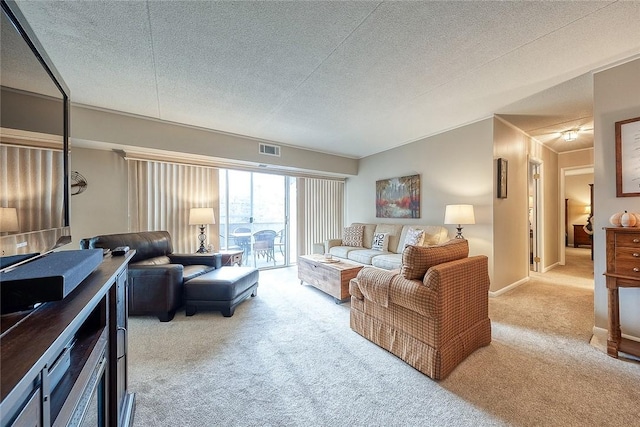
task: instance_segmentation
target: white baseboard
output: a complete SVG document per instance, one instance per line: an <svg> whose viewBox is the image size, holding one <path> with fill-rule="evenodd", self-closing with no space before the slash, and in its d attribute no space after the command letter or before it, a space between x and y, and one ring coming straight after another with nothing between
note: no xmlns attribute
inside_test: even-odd
<svg viewBox="0 0 640 427"><path fill-rule="evenodd" d="M592 346L605 353L607 353L607 346L608 330L606 329L594 326L592 330L593 336L590 342ZM622 337L635 341L640 342L640 338L622 333ZM640 361L640 358L636 356L624 353L621 353L627 358L635 360Z"/></svg>
<svg viewBox="0 0 640 427"><path fill-rule="evenodd" d="M594 326L592 330L593 335L599 340L601 340L605 342L606 343L608 336L608 331L607 329ZM622 333L622 337L624 338L638 342L640 342L640 337L638 337Z"/></svg>
<svg viewBox="0 0 640 427"><path fill-rule="evenodd" d="M561 265L559 262L557 262L548 267L542 269L542 273L545 273L558 266Z"/></svg>
<svg viewBox="0 0 640 427"><path fill-rule="evenodd" d="M489 293L489 297L497 297L529 281L529 277L526 277L501 289L497 291L490 291Z"/></svg>

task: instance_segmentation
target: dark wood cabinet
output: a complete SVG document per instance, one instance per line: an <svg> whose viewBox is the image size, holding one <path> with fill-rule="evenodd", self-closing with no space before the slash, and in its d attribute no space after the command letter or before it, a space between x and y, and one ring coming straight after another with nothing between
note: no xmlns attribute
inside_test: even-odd
<svg viewBox="0 0 640 427"><path fill-rule="evenodd" d="M574 249L582 245L591 247L592 242L591 237L584 229L584 224L573 224L573 241Z"/></svg>
<svg viewBox="0 0 640 427"><path fill-rule="evenodd" d="M0 364L3 368L0 383L0 426L52 426L85 425L118 427L131 425L135 397L127 391L127 264L136 251L131 251L124 257L105 257L101 265L80 284L72 293L62 300L45 303L31 311L2 316L0 343Z"/></svg>
<svg viewBox="0 0 640 427"><path fill-rule="evenodd" d="M606 228L606 285L608 292L608 312L609 316L608 329L607 351L610 356L617 358L620 351L640 357L640 343L622 337L619 310L619 288L640 288L640 228L620 228Z"/></svg>

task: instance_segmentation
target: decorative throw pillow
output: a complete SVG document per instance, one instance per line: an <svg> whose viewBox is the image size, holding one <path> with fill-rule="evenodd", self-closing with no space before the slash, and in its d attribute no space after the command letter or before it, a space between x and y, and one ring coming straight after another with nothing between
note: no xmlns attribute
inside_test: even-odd
<svg viewBox="0 0 640 427"><path fill-rule="evenodd" d="M423 279L426 273L432 266L468 257L469 249L467 239L452 239L442 244L427 247L417 246L406 246L402 255L402 263L401 274L408 279Z"/></svg>
<svg viewBox="0 0 640 427"><path fill-rule="evenodd" d="M424 230L419 229L409 228L407 231L405 238L404 245L405 248L410 245L417 246L422 246L424 239Z"/></svg>
<svg viewBox="0 0 640 427"><path fill-rule="evenodd" d="M374 233L373 238L372 248L373 250L382 251L388 251L389 235L388 233Z"/></svg>
<svg viewBox="0 0 640 427"><path fill-rule="evenodd" d="M363 243L363 236L364 226L357 225L359 226L355 226L345 227L343 235L342 244L343 246L358 247L362 247Z"/></svg>

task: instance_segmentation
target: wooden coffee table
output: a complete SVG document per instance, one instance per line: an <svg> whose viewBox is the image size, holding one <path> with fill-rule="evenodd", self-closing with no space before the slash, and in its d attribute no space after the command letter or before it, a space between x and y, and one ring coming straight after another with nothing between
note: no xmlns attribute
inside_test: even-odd
<svg viewBox="0 0 640 427"><path fill-rule="evenodd" d="M315 287L332 296L337 304L344 302L350 297L349 290L349 281L356 276L363 266L343 261L334 262L327 262L323 255L304 255L299 257L298 262L298 274L301 284L305 282Z"/></svg>

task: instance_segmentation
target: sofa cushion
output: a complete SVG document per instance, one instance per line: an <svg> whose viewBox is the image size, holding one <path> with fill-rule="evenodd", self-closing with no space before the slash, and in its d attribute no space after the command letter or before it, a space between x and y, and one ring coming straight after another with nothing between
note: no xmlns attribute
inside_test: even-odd
<svg viewBox="0 0 640 427"><path fill-rule="evenodd" d="M371 249L360 249L358 250L353 250L348 253L347 259L363 264L370 265L372 264L372 259L377 256L388 252L383 252Z"/></svg>
<svg viewBox="0 0 640 427"><path fill-rule="evenodd" d="M215 267L204 265L185 265L183 272L183 281L185 282L192 279L209 272L215 270Z"/></svg>
<svg viewBox="0 0 640 427"><path fill-rule="evenodd" d="M225 266L202 275L185 282L185 287L184 296L187 304L192 301L230 301L259 281L259 270L249 267L235 267Z"/></svg>
<svg viewBox="0 0 640 427"><path fill-rule="evenodd" d="M453 239L442 244L428 247L414 246L407 246L402 254L402 265L401 274L408 279L422 279L425 275L429 268L436 265L468 257L468 241L465 239Z"/></svg>
<svg viewBox="0 0 640 427"><path fill-rule="evenodd" d="M387 233L374 233L373 241L371 249L379 251L384 251L386 252L388 248L389 238L389 234Z"/></svg>
<svg viewBox="0 0 640 427"><path fill-rule="evenodd" d="M358 225L352 225L354 226L345 227L344 230L342 241L343 246L358 247L363 247L363 238L364 226Z"/></svg>
<svg viewBox="0 0 640 427"><path fill-rule="evenodd" d="M372 258L371 263L373 266L387 270L400 269L402 264L402 254L398 254L389 252L377 255Z"/></svg>
<svg viewBox="0 0 640 427"><path fill-rule="evenodd" d="M348 253L355 250L362 250L367 248L360 247L338 246L334 246L329 249L329 253L333 256L346 259L348 258Z"/></svg>

